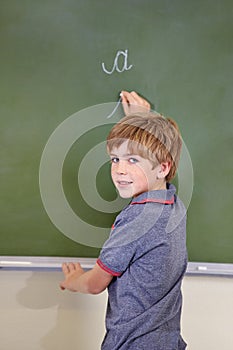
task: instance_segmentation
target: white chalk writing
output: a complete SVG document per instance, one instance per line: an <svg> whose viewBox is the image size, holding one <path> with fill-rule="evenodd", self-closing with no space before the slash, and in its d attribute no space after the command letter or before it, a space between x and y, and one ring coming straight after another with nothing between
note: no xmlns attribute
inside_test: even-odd
<svg viewBox="0 0 233 350"><path fill-rule="evenodd" d="M111 118L114 114L118 108L121 103L121 98L120 96L119 100L118 100L116 105L113 110L107 117L107 119Z"/></svg>
<svg viewBox="0 0 233 350"><path fill-rule="evenodd" d="M102 62L102 68L104 72L110 75L111 74L115 71L121 73L124 71L130 70L133 66L132 64L128 66L128 51L127 49L123 51L121 50L119 50L116 55L112 69L110 70L107 69L104 62ZM121 58L121 63L122 67L119 67L120 63L119 64L119 60L122 55L123 57L123 61Z"/></svg>

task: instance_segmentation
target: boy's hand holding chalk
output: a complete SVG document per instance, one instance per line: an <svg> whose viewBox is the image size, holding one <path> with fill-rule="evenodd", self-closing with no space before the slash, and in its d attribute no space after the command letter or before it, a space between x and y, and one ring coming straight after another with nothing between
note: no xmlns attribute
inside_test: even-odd
<svg viewBox="0 0 233 350"><path fill-rule="evenodd" d="M122 105L124 110L125 115L127 115L139 112L149 112L151 108L150 103L146 100L140 96L134 91L130 92L125 91L121 91L120 96L122 101Z"/></svg>

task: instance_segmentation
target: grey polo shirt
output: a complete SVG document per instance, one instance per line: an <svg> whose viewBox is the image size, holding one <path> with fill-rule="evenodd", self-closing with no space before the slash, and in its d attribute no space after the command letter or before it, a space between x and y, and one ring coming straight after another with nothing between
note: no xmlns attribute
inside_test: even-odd
<svg viewBox="0 0 233 350"><path fill-rule="evenodd" d="M102 345L102 350L166 350L185 349L185 343L180 334L180 316L182 303L181 284L187 265L186 238L186 211L183 204L176 195L174 185L167 184L167 190L149 191L138 196L120 213L116 219L108 239L104 245L97 261L100 267L114 276L108 288L109 296L106 318L106 335Z"/></svg>

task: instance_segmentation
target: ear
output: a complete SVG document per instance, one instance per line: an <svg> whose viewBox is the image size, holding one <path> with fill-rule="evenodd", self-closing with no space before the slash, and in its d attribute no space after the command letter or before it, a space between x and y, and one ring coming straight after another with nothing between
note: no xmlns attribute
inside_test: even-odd
<svg viewBox="0 0 233 350"><path fill-rule="evenodd" d="M171 167L171 163L169 162L164 162L160 164L159 167L157 175L158 179L162 179L167 178L165 177L169 174Z"/></svg>

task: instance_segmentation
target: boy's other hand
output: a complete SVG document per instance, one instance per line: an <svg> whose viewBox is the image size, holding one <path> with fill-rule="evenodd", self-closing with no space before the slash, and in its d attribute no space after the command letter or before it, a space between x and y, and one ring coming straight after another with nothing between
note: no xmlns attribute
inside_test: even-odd
<svg viewBox="0 0 233 350"><path fill-rule="evenodd" d="M79 263L63 263L62 266L62 270L64 274L65 279L60 284L60 288L63 290L67 289L71 291L77 291L77 286L76 286L78 278L83 274L84 274L84 271Z"/></svg>
<svg viewBox="0 0 233 350"><path fill-rule="evenodd" d="M134 91L130 92L126 91L122 91L120 95L122 99L122 104L125 115L127 115L139 112L149 112L151 108L150 103L146 100L140 96Z"/></svg>

